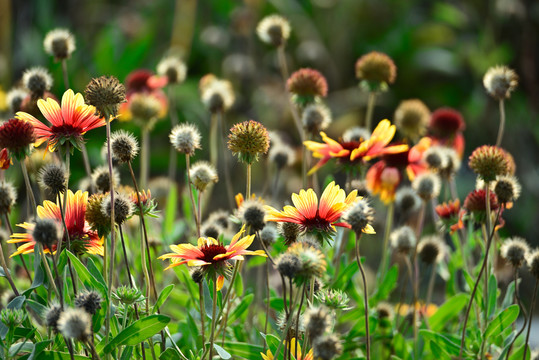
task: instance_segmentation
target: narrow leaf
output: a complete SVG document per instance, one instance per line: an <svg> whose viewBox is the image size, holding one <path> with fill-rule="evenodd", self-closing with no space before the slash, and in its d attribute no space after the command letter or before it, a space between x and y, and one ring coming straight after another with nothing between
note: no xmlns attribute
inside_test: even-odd
<svg viewBox="0 0 539 360"><path fill-rule="evenodd" d="M163 315L151 315L135 322L123 330L113 339L107 344L103 350L104 354L108 354L120 346L133 346L138 344L151 337L163 329L170 321L170 317Z"/></svg>

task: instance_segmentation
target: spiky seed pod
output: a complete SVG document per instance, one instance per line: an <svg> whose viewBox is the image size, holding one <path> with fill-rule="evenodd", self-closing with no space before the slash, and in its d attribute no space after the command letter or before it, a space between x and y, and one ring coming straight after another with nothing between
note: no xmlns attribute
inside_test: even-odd
<svg viewBox="0 0 539 360"><path fill-rule="evenodd" d="M20 326L26 317L26 312L22 309L17 309L5 308L0 311L0 322L10 329L14 329Z"/></svg>
<svg viewBox="0 0 539 360"><path fill-rule="evenodd" d="M313 69L307 68L303 68L293 73L287 81L287 91L293 95L293 99L296 104L303 107L310 103L314 102L318 97L327 97L328 87L327 82L324 76L319 72Z"/></svg>
<svg viewBox="0 0 539 360"><path fill-rule="evenodd" d="M360 57L355 64L356 77L360 80L364 80L370 83L374 83L376 85L384 87L395 82L397 69L392 59L384 53L374 51Z"/></svg>
<svg viewBox="0 0 539 360"><path fill-rule="evenodd" d="M238 216L242 221L252 232L256 232L262 230L265 225L265 221L266 211L264 205L261 201L257 200L250 199L243 202L240 207L238 211Z"/></svg>
<svg viewBox="0 0 539 360"><path fill-rule="evenodd" d="M505 66L495 66L488 69L483 78L483 83L487 93L497 100L502 100L510 98L511 92L513 92L518 85L518 76L515 71Z"/></svg>
<svg viewBox="0 0 539 360"><path fill-rule="evenodd" d="M31 153L30 145L36 141L36 137L33 124L20 119L10 119L0 125L0 148L5 148L9 150L9 152L19 160L22 160Z"/></svg>
<svg viewBox="0 0 539 360"><path fill-rule="evenodd" d="M336 335L332 334L324 335L317 338L313 343L313 354L315 359L322 360L330 360L334 358L342 353L342 345L340 341Z"/></svg>
<svg viewBox="0 0 539 360"><path fill-rule="evenodd" d="M97 311L101 309L101 304L103 300L101 296L98 292L94 291L89 291L87 292L82 292L77 295L75 299L75 306L78 308L84 309L87 313L91 315L96 315Z"/></svg>
<svg viewBox="0 0 539 360"><path fill-rule="evenodd" d="M262 230L259 235L262 242L266 247L270 247L271 246L275 243L277 236L277 232L275 227L273 226L266 225Z"/></svg>
<svg viewBox="0 0 539 360"><path fill-rule="evenodd" d="M367 184L367 181L363 179L353 179L350 184L351 189L356 190L357 190L357 196L363 197L365 198L369 198L373 195L369 188Z"/></svg>
<svg viewBox="0 0 539 360"><path fill-rule="evenodd" d="M330 329L331 323L331 318L327 308L323 306L319 307L311 307L305 311L304 318L305 328L311 340L317 338L321 336Z"/></svg>
<svg viewBox="0 0 539 360"><path fill-rule="evenodd" d="M513 237L509 239L506 239L502 245L500 250L501 256L505 259L516 269L520 268L525 262L529 254L530 249L525 239L518 237Z"/></svg>
<svg viewBox="0 0 539 360"><path fill-rule="evenodd" d="M465 123L463 118L461 114L457 110L450 108L439 108L432 113L430 119L429 126L429 130L432 134L436 136L444 139L451 138L458 132L463 131L465 127Z"/></svg>
<svg viewBox="0 0 539 360"><path fill-rule="evenodd" d="M359 236L365 228L369 225L371 225L374 220L374 210L370 205L367 199L361 198L354 203L343 215L344 221L351 225L351 229Z"/></svg>
<svg viewBox="0 0 539 360"><path fill-rule="evenodd" d="M93 194L88 198L88 202L86 208L85 219L89 224L92 230L98 231L99 236L104 236L110 232L110 228L111 224L110 217L107 217L102 211L103 203L106 196L103 194Z"/></svg>
<svg viewBox="0 0 539 360"><path fill-rule="evenodd" d="M461 166L461 160L455 149L446 147L444 147L442 153L444 157L444 167L440 168L438 172L441 177L445 179L449 179L453 177L457 173Z"/></svg>
<svg viewBox="0 0 539 360"><path fill-rule="evenodd" d="M134 135L128 132L123 130L112 132L111 137L111 150L113 158L120 163L125 163L130 162L137 156L139 149L138 142Z"/></svg>
<svg viewBox="0 0 539 360"><path fill-rule="evenodd" d="M17 198L17 193L13 185L9 182L4 181L0 181L0 215L10 214L11 208L15 203Z"/></svg>
<svg viewBox="0 0 539 360"><path fill-rule="evenodd" d="M52 249L52 245L53 245L58 241L61 231L58 223L54 220L46 218L41 219L37 219L34 228L32 232L32 236L34 241L42 245L44 249Z"/></svg>
<svg viewBox="0 0 539 360"><path fill-rule="evenodd" d="M116 117L121 103L126 102L126 88L116 77L112 76L108 77L102 76L97 78L93 78L87 86L85 90L85 99L88 104L94 106L96 109L96 114L107 119L110 117Z"/></svg>
<svg viewBox="0 0 539 360"><path fill-rule="evenodd" d="M268 152L270 141L267 129L260 123L252 120L251 120L234 125L230 130L228 137L228 149L235 155L237 155L239 160L244 163L251 164L255 161L258 161L259 154L265 154Z"/></svg>
<svg viewBox="0 0 539 360"><path fill-rule="evenodd" d="M217 79L215 76L209 77L206 76L201 79L200 85L202 101L208 110L213 114L225 112L231 108L235 101L235 97L232 85L230 81Z"/></svg>
<svg viewBox="0 0 539 360"><path fill-rule="evenodd" d="M70 308L62 312L58 320L57 325L59 330L65 338L77 340L82 342L86 342L91 334L91 318L89 314L84 310L80 309L76 309Z"/></svg>
<svg viewBox="0 0 539 360"><path fill-rule="evenodd" d="M202 225L200 232L201 230L201 236L204 237L210 237L216 239L218 239L220 235L224 232L222 227L218 223L214 222L207 222Z"/></svg>
<svg viewBox="0 0 539 360"><path fill-rule="evenodd" d="M283 235L285 245L290 245L295 242L297 241L298 237L300 234L300 227L298 224L294 223L287 222L277 223L277 228L278 232L282 237Z"/></svg>
<svg viewBox="0 0 539 360"><path fill-rule="evenodd" d="M125 305L131 305L135 303L143 301L145 298L141 292L137 288L133 288L126 286L121 286L116 289L116 292L113 293L113 297L120 302Z"/></svg>
<svg viewBox="0 0 539 360"><path fill-rule="evenodd" d="M190 168L189 175L192 183L198 191L202 192L206 190L207 186L218 181L218 176L216 171L214 167L210 163L203 161L198 161Z"/></svg>
<svg viewBox="0 0 539 360"><path fill-rule="evenodd" d="M334 310L343 309L347 309L350 299L347 294L343 291L339 289L323 289L316 295L315 295L318 300L323 304L330 309Z"/></svg>
<svg viewBox="0 0 539 360"><path fill-rule="evenodd" d="M55 334L59 332L58 327L58 321L62 312L62 308L58 305L53 305L49 307L45 313L45 322L46 326L52 330L54 334Z"/></svg>
<svg viewBox="0 0 539 360"><path fill-rule="evenodd" d="M417 193L424 201L428 201L434 198L437 198L440 192L441 182L439 176L433 173L426 172L416 177L412 183L412 187Z"/></svg>
<svg viewBox="0 0 539 360"><path fill-rule="evenodd" d="M271 140L272 145L269 150L268 157L270 161L274 163L279 170L287 166L291 166L295 162L296 158L294 149L288 145L282 142L276 142Z"/></svg>
<svg viewBox="0 0 539 360"><path fill-rule="evenodd" d="M319 103L313 103L306 106L302 113L302 123L306 131L314 135L318 135L320 131L326 130L332 121L331 111L328 107L323 104Z"/></svg>
<svg viewBox="0 0 539 360"><path fill-rule="evenodd" d="M423 159L428 166L430 170L434 172L438 172L442 169L446 167L448 159L444 150L447 149L444 147L434 145L436 146L432 146L423 153Z"/></svg>
<svg viewBox="0 0 539 360"><path fill-rule="evenodd" d="M42 67L35 67L28 69L23 73L22 82L25 88L29 90L31 94L32 99L37 99L43 97L44 93L50 90L53 83L53 79L48 70Z"/></svg>
<svg viewBox="0 0 539 360"><path fill-rule="evenodd" d="M96 167L92 173L92 180L96 187L97 191L102 192L100 193L105 193L110 191L110 177L109 170L107 166L100 166ZM113 183L116 187L120 180L120 177L117 169L113 168Z"/></svg>
<svg viewBox="0 0 539 360"><path fill-rule="evenodd" d="M173 56L169 56L164 58L158 63L157 68L157 73L162 76L166 76L169 84L179 84L184 82L186 77L187 72L187 68L185 64L182 60L177 57Z"/></svg>
<svg viewBox="0 0 539 360"><path fill-rule="evenodd" d="M185 123L176 126L173 128L169 136L170 141L172 145L177 151L181 153L190 155L190 156L194 155L196 149L201 149L201 144L200 146L201 137L200 133L195 125L189 123Z"/></svg>
<svg viewBox="0 0 539 360"><path fill-rule="evenodd" d="M345 131L342 136L344 142L362 142L369 139L371 135L370 131L363 127L356 126L351 128L350 128Z"/></svg>
<svg viewBox="0 0 539 360"><path fill-rule="evenodd" d="M539 279L539 250L534 251L528 255L527 260L528 266L531 274L537 279Z"/></svg>
<svg viewBox="0 0 539 360"><path fill-rule="evenodd" d="M8 104L9 108L12 113L15 113L21 110L21 106L24 100L29 94L25 89L21 88L13 88L7 93L6 98L6 103Z"/></svg>
<svg viewBox="0 0 539 360"><path fill-rule="evenodd" d="M394 122L398 130L406 137L415 141L425 134L431 115L429 108L419 99L411 99L402 101L397 108L394 115Z"/></svg>
<svg viewBox="0 0 539 360"><path fill-rule="evenodd" d="M496 181L494 185L494 191L500 203L503 204L517 200L519 198L521 191L521 186L518 181L516 177L508 175L503 176L498 176Z"/></svg>
<svg viewBox="0 0 539 360"><path fill-rule="evenodd" d="M398 252L402 254L407 255L414 247L416 243L416 236L413 230L408 226L402 226L402 227L395 229L390 235L391 246Z"/></svg>
<svg viewBox="0 0 539 360"><path fill-rule="evenodd" d="M508 159L504 150L496 146L484 145L475 149L469 158L469 165L472 170L485 181L491 181L495 180L496 176L504 175L508 174L510 165Z"/></svg>
<svg viewBox="0 0 539 360"><path fill-rule="evenodd" d="M45 52L52 56L54 56L55 60L59 60L68 59L76 48L75 43L75 39L73 35L70 31L66 29L62 29L58 28L50 31L45 36L43 45L44 45Z"/></svg>
<svg viewBox="0 0 539 360"><path fill-rule="evenodd" d="M50 163L41 168L38 174L38 183L42 188L47 190L56 195L65 191L68 175L63 165L58 163Z"/></svg>
<svg viewBox="0 0 539 360"><path fill-rule="evenodd" d="M227 211L223 210L218 210L213 212L208 216L208 217L206 221L208 223L216 223L224 230L228 230L230 227L229 217L229 213Z"/></svg>
<svg viewBox="0 0 539 360"><path fill-rule="evenodd" d="M292 279L301 271L301 262L298 256L294 254L286 252L280 255L276 260L276 265L277 269L282 275Z"/></svg>
<svg viewBox="0 0 539 360"><path fill-rule="evenodd" d="M256 30L258 36L263 42L277 47L285 45L290 35L291 28L289 22L283 17L277 14L273 14L265 17L258 23Z"/></svg>
<svg viewBox="0 0 539 360"><path fill-rule="evenodd" d="M205 276L205 272L203 268L199 266L195 267L190 267L189 270L192 280L196 283L199 284L203 282Z"/></svg>
<svg viewBox="0 0 539 360"><path fill-rule="evenodd" d="M276 324L280 331L284 333L285 330L288 326L288 332L287 336L290 338L297 338L302 336L305 331L304 321L303 319L303 315L300 315L298 323L296 316L291 316L290 322L288 325L288 318L284 312L280 312L277 318ZM296 332L296 327L298 331Z"/></svg>
<svg viewBox="0 0 539 360"><path fill-rule="evenodd" d="M418 255L422 262L429 265L435 264L441 261L445 255L445 245L443 241L439 236L435 235L430 235L424 237L419 241L417 251L418 251Z"/></svg>
<svg viewBox="0 0 539 360"><path fill-rule="evenodd" d="M123 224L124 222L132 216L134 209L134 204L125 194L119 193L114 198L114 210L115 222L119 225ZM111 199L110 195L106 196L101 205L101 210L104 216L108 218L110 223L111 212L112 208L111 203Z"/></svg>
<svg viewBox="0 0 539 360"><path fill-rule="evenodd" d="M377 316L381 325L385 327L391 326L390 325L393 320L394 316L395 315L393 306L390 304L385 302L381 302L377 304L376 310Z"/></svg>
<svg viewBox="0 0 539 360"><path fill-rule="evenodd" d="M298 257L301 264L301 269L297 276L301 277L300 281L305 281L312 278L321 278L325 273L327 264L324 258L324 254L318 249L310 245L303 242L297 242L288 247L288 252Z"/></svg>
<svg viewBox="0 0 539 360"><path fill-rule="evenodd" d="M417 192L410 187L402 187L396 192L395 199L395 209L398 214L404 217L407 217L412 214L420 210L421 204L421 198L417 194Z"/></svg>
<svg viewBox="0 0 539 360"><path fill-rule="evenodd" d="M143 93L136 93L130 98L129 105L129 109L134 119L139 125L143 127L147 127L151 128L156 120L157 120L161 111L162 104L154 95Z"/></svg>

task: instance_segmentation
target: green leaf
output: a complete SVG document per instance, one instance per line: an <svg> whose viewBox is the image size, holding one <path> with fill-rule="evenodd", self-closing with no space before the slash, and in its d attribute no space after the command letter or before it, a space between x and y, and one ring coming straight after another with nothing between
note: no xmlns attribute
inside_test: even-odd
<svg viewBox="0 0 539 360"><path fill-rule="evenodd" d="M235 320L242 316L245 311L247 310L254 299L254 293L253 295L252 293L245 296L240 303L229 316L228 324L232 324Z"/></svg>
<svg viewBox="0 0 539 360"><path fill-rule="evenodd" d="M70 354L68 353L53 351L43 351L39 357L39 360L71 360ZM85 356L78 355L74 355L74 359L77 360L86 360L89 359Z"/></svg>
<svg viewBox="0 0 539 360"><path fill-rule="evenodd" d="M73 267L79 278L82 281L86 288L90 289L94 289L100 292L105 299L108 304L109 299L106 286L105 286L93 276L77 257L69 251L65 250L68 256L71 260Z"/></svg>
<svg viewBox="0 0 539 360"><path fill-rule="evenodd" d="M441 331L452 318L458 318L461 312L467 304L469 299L467 294L462 293L452 297L443 304L438 309L429 319L429 325L432 331Z"/></svg>
<svg viewBox="0 0 539 360"><path fill-rule="evenodd" d="M380 284L375 292L370 298L369 304L372 306L383 300L387 299L396 286L398 278L398 268L396 265L391 267Z"/></svg>
<svg viewBox="0 0 539 360"><path fill-rule="evenodd" d="M488 285L488 298L487 315L488 320L492 314L496 311L497 290L497 282L496 277L492 273L489 278Z"/></svg>
<svg viewBox="0 0 539 360"><path fill-rule="evenodd" d="M177 350L173 348L168 348L160 355L159 360L176 360L180 358L181 357Z"/></svg>
<svg viewBox="0 0 539 360"><path fill-rule="evenodd" d="M106 283L101 272L97 267L94 262L92 258L88 258L86 268L87 266L88 271L94 276L96 280L106 287Z"/></svg>
<svg viewBox="0 0 539 360"><path fill-rule="evenodd" d="M36 343L33 350L28 359L29 360L39 359L38 358L38 357L47 347L52 341L53 340L47 340L43 341Z"/></svg>
<svg viewBox="0 0 539 360"><path fill-rule="evenodd" d="M355 262L350 263L339 275L338 277L332 285L331 287L334 288L341 289L345 289L347 284L351 280L354 275L354 274L358 273L359 269L357 262L353 261Z"/></svg>
<svg viewBox="0 0 539 360"><path fill-rule="evenodd" d="M513 281L508 285L502 304L502 308L504 309L510 306L513 302L513 298L515 290L515 282ZM518 282L520 282L520 279L518 279Z"/></svg>
<svg viewBox="0 0 539 360"><path fill-rule="evenodd" d="M121 360L129 360L132 356L133 351L134 347L132 346L127 346L122 352L120 359Z"/></svg>
<svg viewBox="0 0 539 360"><path fill-rule="evenodd" d="M235 292L237 297L241 297L243 295L244 289L243 283L243 279L240 272L238 271L236 278L235 277L234 290Z"/></svg>
<svg viewBox="0 0 539 360"><path fill-rule="evenodd" d="M528 345L526 344L524 344L515 351L509 356L509 360L522 360L525 347ZM531 349L528 347L527 355L525 360L530 360L531 354Z"/></svg>
<svg viewBox="0 0 539 360"><path fill-rule="evenodd" d="M154 312L156 312L156 310L162 306L167 299L174 288L174 284L170 284L170 285L164 288L159 295L155 305L154 306Z"/></svg>
<svg viewBox="0 0 539 360"><path fill-rule="evenodd" d="M170 317L163 315L150 315L135 322L123 330L113 339L107 344L103 350L103 354L108 354L120 346L133 346L138 344L151 337L163 329L170 321Z"/></svg>
<svg viewBox="0 0 539 360"><path fill-rule="evenodd" d="M242 357L248 359L255 359L260 358L260 353L264 351L263 346L237 342L224 342L224 346L231 355L236 356Z"/></svg>
<svg viewBox="0 0 539 360"><path fill-rule="evenodd" d="M493 320L489 322L484 335L485 339L487 339L491 336L495 336L500 335L503 330L511 326L518 317L519 311L519 306L515 304L516 305L512 305L498 314Z"/></svg>
<svg viewBox="0 0 539 360"><path fill-rule="evenodd" d="M460 346L445 336L433 331L423 329L419 331L421 335L425 340L427 342L432 342L436 344L447 356L459 356Z"/></svg>
<svg viewBox="0 0 539 360"><path fill-rule="evenodd" d="M226 351L225 349L220 346L216 344L214 344L214 348L215 348L219 356L223 359L227 360L232 358L231 354Z"/></svg>

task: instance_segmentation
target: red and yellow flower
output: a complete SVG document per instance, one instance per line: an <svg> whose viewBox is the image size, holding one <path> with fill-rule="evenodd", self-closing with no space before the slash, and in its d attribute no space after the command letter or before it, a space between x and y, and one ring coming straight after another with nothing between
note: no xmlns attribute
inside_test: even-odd
<svg viewBox="0 0 539 360"><path fill-rule="evenodd" d="M9 167L12 163L12 161L8 151L6 148L4 148L0 150L0 169L5 170L9 168Z"/></svg>
<svg viewBox="0 0 539 360"><path fill-rule="evenodd" d="M213 238L209 237L199 237L197 246L190 244L171 245L170 248L173 252L162 255L158 259L170 259L171 264L166 269L185 264L189 266L200 266L206 271L208 275L218 275L217 282L217 287L219 291L222 287L224 282L224 276L225 272L230 266L229 260L243 260L245 255L249 255L266 256L263 250L250 251L246 249L253 243L255 235L249 235L242 237L245 230L245 224L240 231L233 237L229 245L225 245Z"/></svg>
<svg viewBox="0 0 539 360"><path fill-rule="evenodd" d="M302 353L301 347L299 343L296 338L292 338L290 344L290 353L295 355L296 353L296 345L297 347L297 356L296 360L314 360L313 350L312 349L310 350L305 354ZM267 354L261 353L260 353L262 357L263 360L274 360L274 357L271 351L272 350L267 350Z"/></svg>
<svg viewBox="0 0 539 360"><path fill-rule="evenodd" d="M68 141L74 146L79 148L83 141L82 136L88 131L105 125L105 119L99 117L95 115L95 107L85 104L83 96L79 93L76 94L70 89L64 93L60 106L57 101L52 98L42 99L38 100L37 105L42 114L52 125L48 126L37 119L32 115L25 112L17 112L16 117L29 122L34 126L36 138L34 146L37 147L46 141L48 150L53 152L58 145L62 145Z"/></svg>
<svg viewBox="0 0 539 360"><path fill-rule="evenodd" d="M89 225L85 220L85 215L88 198L88 193L79 190L75 194L70 190L68 190L66 203L65 220L70 242L70 248L73 253L79 255L85 252L90 254L94 254L103 256L103 238L99 237L96 231L92 231ZM25 233L14 233L8 243L24 243L18 247L17 251L12 254L11 257L21 254L33 253L36 242L31 234L36 224L25 222L17 225L28 231ZM46 200L43 205L37 207L37 214L40 219L51 219L57 222L62 229L63 227L60 205ZM64 234L62 244L66 245L67 239ZM52 253L56 252L56 244L52 246ZM44 249L46 253L50 253L49 249Z"/></svg>
<svg viewBox="0 0 539 360"><path fill-rule="evenodd" d="M129 103L134 94L143 94L150 95L156 98L161 105L161 108L159 114L159 119L165 116L168 110L168 102L167 97L161 89L166 86L168 81L166 76L157 76L148 70L140 69L132 72L126 77L126 85L127 91L126 95L127 101L120 105L120 112L119 121L130 121L133 117L129 108Z"/></svg>
<svg viewBox="0 0 539 360"><path fill-rule="evenodd" d="M461 210L460 203L460 199L455 199L457 200L445 202L435 207L435 213L439 216L440 220L444 225L449 227L451 234L460 229L464 228L463 217L466 211Z"/></svg>

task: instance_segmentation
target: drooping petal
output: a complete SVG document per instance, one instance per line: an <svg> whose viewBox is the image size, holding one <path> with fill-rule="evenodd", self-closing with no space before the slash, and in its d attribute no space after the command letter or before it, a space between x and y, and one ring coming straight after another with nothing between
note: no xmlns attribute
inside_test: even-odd
<svg viewBox="0 0 539 360"><path fill-rule="evenodd" d="M224 280L225 280L223 275L219 275L216 282L217 291L220 291L224 285Z"/></svg>

